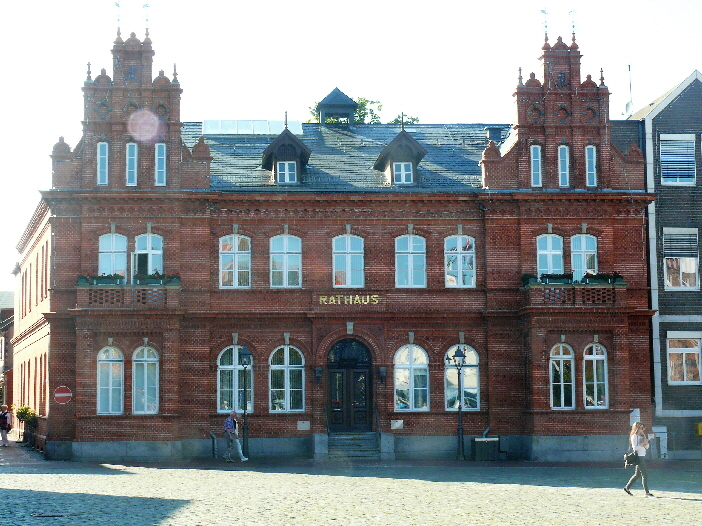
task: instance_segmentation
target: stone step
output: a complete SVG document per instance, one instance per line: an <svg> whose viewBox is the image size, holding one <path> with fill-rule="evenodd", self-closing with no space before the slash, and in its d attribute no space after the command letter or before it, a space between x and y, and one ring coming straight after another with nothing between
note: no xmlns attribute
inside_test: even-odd
<svg viewBox="0 0 702 526"><path fill-rule="evenodd" d="M328 452L330 458L346 458L350 457L357 458L379 458L380 452L378 437L377 433L329 433Z"/></svg>

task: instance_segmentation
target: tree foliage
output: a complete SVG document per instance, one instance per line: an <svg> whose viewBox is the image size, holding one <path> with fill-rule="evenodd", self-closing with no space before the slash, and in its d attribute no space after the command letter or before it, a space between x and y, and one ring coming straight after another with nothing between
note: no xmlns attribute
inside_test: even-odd
<svg viewBox="0 0 702 526"><path fill-rule="evenodd" d="M381 124L380 113L382 109L382 103L379 101L371 100L364 97L359 97L355 99L357 107L354 113L354 122L357 124ZM310 108L310 113L312 117L308 122L320 122L319 102L317 102ZM404 122L408 124L419 123L419 118L404 116ZM395 118L387 124L400 124L403 116L399 115ZM339 119L335 117L329 117L325 120L329 123L338 123Z"/></svg>

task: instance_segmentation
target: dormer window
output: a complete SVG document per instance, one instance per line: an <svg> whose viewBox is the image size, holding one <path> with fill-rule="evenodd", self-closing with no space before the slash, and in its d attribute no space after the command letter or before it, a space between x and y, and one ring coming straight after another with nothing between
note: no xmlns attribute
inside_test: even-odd
<svg viewBox="0 0 702 526"><path fill-rule="evenodd" d="M296 162L292 161L283 161L277 163L277 182L282 184L289 183L297 183L297 167Z"/></svg>
<svg viewBox="0 0 702 526"><path fill-rule="evenodd" d="M393 178L395 184L411 184L414 182L413 177L413 170L412 163L406 162L397 162L393 164L393 170L394 180Z"/></svg>

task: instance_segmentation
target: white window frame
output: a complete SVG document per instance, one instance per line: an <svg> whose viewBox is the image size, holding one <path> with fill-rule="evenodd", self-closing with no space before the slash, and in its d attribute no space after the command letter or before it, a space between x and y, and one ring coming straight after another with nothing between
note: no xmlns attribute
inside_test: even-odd
<svg viewBox="0 0 702 526"><path fill-rule="evenodd" d="M393 178L394 184L399 185L405 185L414 183L413 170L413 164L410 162L393 162Z"/></svg>
<svg viewBox="0 0 702 526"><path fill-rule="evenodd" d="M97 355L97 414L123 414L124 410L124 356L119 348L112 346L107 346L100 350ZM107 390L107 408L101 406L102 399L101 392ZM104 370L108 374L107 385L103 382L101 372ZM115 380L119 382L115 386ZM114 408L115 403L119 406Z"/></svg>
<svg viewBox="0 0 702 526"><path fill-rule="evenodd" d="M167 147L165 143L156 143L154 149L154 186L166 186L167 182Z"/></svg>
<svg viewBox="0 0 702 526"><path fill-rule="evenodd" d="M550 351L549 368L550 403L551 409L560 410L575 410L575 378L576 374L575 363L575 355L573 349L570 345L561 342L555 345ZM564 380L564 373L567 366L570 370L570 381ZM570 387L570 399L566 394L566 387ZM555 379L555 372L560 374L560 380ZM558 387L558 396L555 395L556 387Z"/></svg>
<svg viewBox="0 0 702 526"><path fill-rule="evenodd" d="M700 375L700 365L702 361L702 354L701 350L702 338L702 332L694 331L668 331L666 335L666 346L667 356L666 360L667 374L667 380L669 385L702 385L702 375ZM671 379L671 354L682 354L681 365L683 376L683 380L675 380ZM697 380L694 375L687 371L691 368L686 358L688 354L693 356L697 367ZM673 347L671 352L671 341L686 341L695 342L696 346L677 347ZM693 378L689 379L690 375Z"/></svg>
<svg viewBox="0 0 702 526"><path fill-rule="evenodd" d="M569 146L565 145L560 145L558 149L558 162L559 184L560 187L569 187L570 183L569 174Z"/></svg>
<svg viewBox="0 0 702 526"><path fill-rule="evenodd" d="M150 233L147 233L136 236L134 250L132 253L132 277L138 273L139 269L139 262L140 256L146 255L147 265L147 275L157 272L163 275L163 252L164 242L163 237L157 234ZM139 248L141 238L146 238L146 248ZM161 248L154 248L154 241L157 241Z"/></svg>
<svg viewBox="0 0 702 526"><path fill-rule="evenodd" d="M602 344L595 342L588 345L583 352L583 404L586 409L609 409L608 373L608 367L607 350ZM597 393L600 392L598 387L602 388L604 396L604 401L596 401ZM601 370L597 367L599 361L602 365ZM589 396L591 389L594 396ZM597 351L601 351L600 355Z"/></svg>
<svg viewBox="0 0 702 526"><path fill-rule="evenodd" d="M297 161L277 161L276 172L277 182L281 184L290 184L298 182L297 171Z"/></svg>
<svg viewBox="0 0 702 526"><path fill-rule="evenodd" d="M678 291L700 291L699 266L699 237L697 228L675 228L663 227L663 267L664 289ZM669 285L669 280L673 280L675 276L671 274L671 270L677 270L677 275L680 285ZM683 267L694 271L682 273ZM688 276L687 285L683 278L684 274ZM694 276L694 284L689 280Z"/></svg>
<svg viewBox="0 0 702 526"><path fill-rule="evenodd" d="M301 238L292 235L284 234L283 235L275 236L270 239L270 288L302 288L302 245ZM279 280L275 280L276 273L280 273L281 278L279 284L273 284ZM282 240L282 248L274 247L278 240Z"/></svg>
<svg viewBox="0 0 702 526"><path fill-rule="evenodd" d="M660 134L659 154L659 158L661 185L682 186L696 186L696 141L695 134Z"/></svg>
<svg viewBox="0 0 702 526"><path fill-rule="evenodd" d="M98 240L99 255L98 264L98 275L112 275L117 274L126 278L127 270L128 238L123 235L115 233L101 235Z"/></svg>
<svg viewBox="0 0 702 526"><path fill-rule="evenodd" d="M138 168L138 143L131 142L126 144L125 153L126 151L126 186L137 186Z"/></svg>
<svg viewBox="0 0 702 526"><path fill-rule="evenodd" d="M530 150L530 163L531 185L533 187L542 187L542 150L540 145L531 145Z"/></svg>
<svg viewBox="0 0 702 526"><path fill-rule="evenodd" d="M544 234L536 237L537 249L537 270L539 278L544 274L559 274L564 273L563 254L563 239L560 235L554 234ZM561 248L554 248L554 240L558 240ZM542 239L546 241L546 246L542 248L540 242ZM547 265L542 265L544 258Z"/></svg>
<svg viewBox="0 0 702 526"><path fill-rule="evenodd" d="M269 411L272 413L297 413L305 411L305 400L306 396L305 385L305 358L303 353L297 348L291 345L287 344L278 347L272 352L269 358ZM273 389L273 379L274 371L283 371L283 388ZM301 398L301 407L291 408L292 395L293 391L299 391ZM277 352L282 350L284 354L284 364L273 364L273 359ZM290 356L292 352L299 354L301 364L291 364ZM293 373L300 378L300 389L292 387L292 377ZM283 398L276 398L278 404L274 403L274 391L283 391ZM283 408L277 407L282 402Z"/></svg>
<svg viewBox="0 0 702 526"><path fill-rule="evenodd" d="M237 234L230 234L219 239L219 286L223 289L249 289L252 287L251 282L251 240L249 237ZM226 280L225 276L231 274L231 280ZM224 284L229 281L232 284Z"/></svg>
<svg viewBox="0 0 702 526"><path fill-rule="evenodd" d="M475 247L475 240L472 236L458 235L446 237L444 241L444 262L445 284L445 288L476 288Z"/></svg>
<svg viewBox="0 0 702 526"><path fill-rule="evenodd" d="M333 237L332 242L333 255L332 253L333 283L333 288L364 288L364 239L359 236L348 234Z"/></svg>
<svg viewBox="0 0 702 526"><path fill-rule="evenodd" d="M411 234L406 234L395 239L395 282L396 288L426 288L426 241L423 237ZM406 248L398 246L406 240Z"/></svg>
<svg viewBox="0 0 702 526"><path fill-rule="evenodd" d="M587 234L579 234L571 237L571 267L573 274L573 281L581 281L586 272L590 272L596 274L598 271L598 262L597 237Z"/></svg>
<svg viewBox="0 0 702 526"><path fill-rule="evenodd" d="M109 146L107 142L97 142L97 171L96 175L97 179L97 185L101 186L108 185L109 163Z"/></svg>
<svg viewBox="0 0 702 526"><path fill-rule="evenodd" d="M154 348L147 345L138 347L134 352L132 358L132 407L133 414L158 414L159 410L159 356L157 352ZM141 385L139 381L141 375L146 397L142 399L142 403L138 403L137 389ZM153 377L153 385L149 380L149 374L151 370ZM153 397L149 398L149 393L152 389L154 393ZM143 358L138 355L141 353L145 354Z"/></svg>
<svg viewBox="0 0 702 526"><path fill-rule="evenodd" d="M393 379L394 405L395 411L401 412L412 411L430 411L430 390L429 361L427 352L420 346L413 344L406 344L399 348L393 357L394 371ZM398 393L400 383L407 379L407 387L401 391L407 391L407 400L400 405ZM407 351L407 361L400 362L400 356L405 354ZM423 378L425 379L425 386L415 384ZM422 393L424 402L422 406Z"/></svg>
<svg viewBox="0 0 702 526"><path fill-rule="evenodd" d="M251 362L246 368L241 364L240 353L245 347L240 345L231 345L222 350L218 356L217 361L217 413L229 413L233 411L244 412L244 372L246 372L246 413L252 413L254 407L253 398L253 355ZM224 359L228 363L222 363Z"/></svg>
<svg viewBox="0 0 702 526"><path fill-rule="evenodd" d="M585 149L586 182L586 187L597 187L597 151L596 146L592 145L588 145Z"/></svg>
<svg viewBox="0 0 702 526"><path fill-rule="evenodd" d="M451 347L444 356L445 371L444 372L444 407L446 411L458 411L458 391L459 387L458 376L458 367L453 363L452 359L457 349L460 347L466 356L461 371L463 394L463 404L462 411L480 411L480 382L479 359L477 351L468 345L460 344ZM466 400L470 401L471 397L475 401L475 405L466 404Z"/></svg>

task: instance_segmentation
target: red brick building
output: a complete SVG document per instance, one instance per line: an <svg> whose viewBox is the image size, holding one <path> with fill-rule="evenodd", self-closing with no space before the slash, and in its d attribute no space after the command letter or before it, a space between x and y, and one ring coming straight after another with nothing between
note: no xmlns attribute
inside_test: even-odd
<svg viewBox="0 0 702 526"><path fill-rule="evenodd" d="M368 125L353 122L355 103L337 89L320 103L321 124L251 121L181 122L179 78L152 74L152 40L115 40L112 76L89 74L83 86L85 107L83 139L73 149L62 140L53 147L53 180L21 242L21 312L16 312L15 393L40 413L38 436L49 458L104 459L188 458L211 455L211 432L221 436L222 421L231 408L247 409L250 456L360 454L361 446L343 446L338 437L371 437L371 449L383 458L454 457L459 400L468 456L476 436L498 437L500 457L553 460L619 458L633 407L650 417L648 330L649 323L644 210L653 197L645 191L643 154L631 141L638 139L636 123L610 122L608 87L581 76L577 44L543 44L544 78L518 79L516 125ZM458 348L466 355L460 384L452 359ZM61 385L73 393L69 403L57 403L52 393ZM252 353L252 366L241 365L243 350Z"/></svg>

